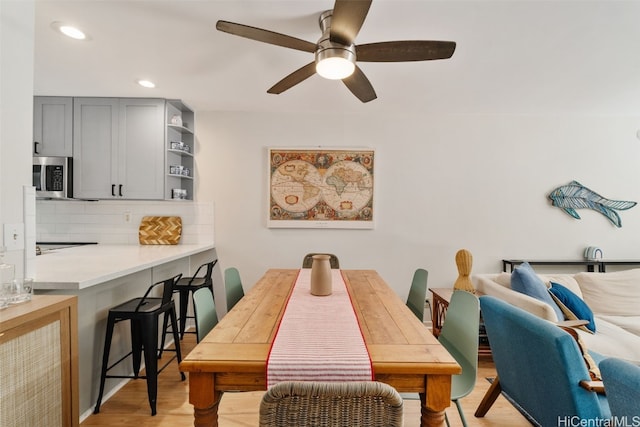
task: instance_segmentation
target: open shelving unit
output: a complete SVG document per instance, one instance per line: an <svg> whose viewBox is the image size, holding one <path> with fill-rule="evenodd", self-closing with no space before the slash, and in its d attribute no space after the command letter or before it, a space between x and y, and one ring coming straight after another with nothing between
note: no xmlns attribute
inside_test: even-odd
<svg viewBox="0 0 640 427"><path fill-rule="evenodd" d="M165 199L174 200L193 200L195 169L194 155L195 151L195 116L193 110L180 100L166 100L166 155Z"/></svg>

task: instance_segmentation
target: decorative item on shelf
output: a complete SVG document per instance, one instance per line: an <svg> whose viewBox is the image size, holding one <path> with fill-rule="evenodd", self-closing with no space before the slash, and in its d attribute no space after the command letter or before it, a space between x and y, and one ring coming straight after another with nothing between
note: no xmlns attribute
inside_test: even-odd
<svg viewBox="0 0 640 427"><path fill-rule="evenodd" d="M585 248L584 254L584 258L589 261L593 261L602 260L603 258L603 254L602 250L598 247L594 246L590 246L590 247Z"/></svg>
<svg viewBox="0 0 640 427"><path fill-rule="evenodd" d="M177 115L173 115L170 120L171 124L177 126L183 126L183 123L182 118L180 115L176 114Z"/></svg>
<svg viewBox="0 0 640 427"><path fill-rule="evenodd" d="M187 190L185 189L172 189L172 199L185 200L187 199Z"/></svg>
<svg viewBox="0 0 640 427"><path fill-rule="evenodd" d="M181 172L182 175L185 176L190 177L191 171L188 167L184 167L183 165Z"/></svg>
<svg viewBox="0 0 640 427"><path fill-rule="evenodd" d="M311 294L317 296L326 296L332 294L332 276L330 264L330 256L325 254L313 255L310 284Z"/></svg>
<svg viewBox="0 0 640 427"><path fill-rule="evenodd" d="M169 147L173 150L182 151L188 153L190 153L191 149L191 147L183 142L179 141L172 141Z"/></svg>
<svg viewBox="0 0 640 427"><path fill-rule="evenodd" d="M465 249L460 249L456 254L455 258L458 271L459 275L457 279L454 284L454 290L463 290L475 294L475 289L470 278L472 267L473 258L471 253Z"/></svg>
<svg viewBox="0 0 640 427"><path fill-rule="evenodd" d="M617 227L621 227L621 220L616 210L626 210L633 207L638 203L631 201L619 201L606 199L574 180L567 185L561 186L553 190L548 196L552 203L552 205L560 208L576 219L581 219L575 209L586 208L594 210L604 215L613 224Z"/></svg>
<svg viewBox="0 0 640 427"><path fill-rule="evenodd" d="M169 171L171 175L183 175L183 169L184 169L182 165L170 165Z"/></svg>

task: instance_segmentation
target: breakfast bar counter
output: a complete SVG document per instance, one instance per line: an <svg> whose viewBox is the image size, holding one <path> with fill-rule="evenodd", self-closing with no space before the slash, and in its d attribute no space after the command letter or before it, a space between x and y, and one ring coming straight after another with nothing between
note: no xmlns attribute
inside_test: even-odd
<svg viewBox="0 0 640 427"><path fill-rule="evenodd" d="M73 247L48 251L42 255L36 257L36 271L34 289L60 290L64 289L73 290L79 290L102 284L111 280L164 264L173 261L213 249L214 244L166 245L115 245L100 244Z"/></svg>
<svg viewBox="0 0 640 427"><path fill-rule="evenodd" d="M78 246L48 251L36 257L36 271L34 279L35 295L77 295L78 325L79 391L79 412L81 421L93 412L99 389L102 358L108 313L110 308L136 297L141 297L152 284L180 274L187 276L194 274L198 266L217 258L215 247L211 244L150 245L114 245L102 244ZM109 360L113 363L131 351L130 328L127 321L114 330ZM125 380L109 379L105 385L105 401ZM111 375L130 375L132 371L131 363L121 363L111 371ZM221 288L223 293L222 276L218 264L214 270L214 288ZM174 375L179 378L178 372L167 372L162 375ZM160 397L163 390L158 390Z"/></svg>

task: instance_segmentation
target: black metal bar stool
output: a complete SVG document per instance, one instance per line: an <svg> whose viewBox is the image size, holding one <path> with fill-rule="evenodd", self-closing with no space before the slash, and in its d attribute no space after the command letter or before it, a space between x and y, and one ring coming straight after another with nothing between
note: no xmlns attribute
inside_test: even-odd
<svg viewBox="0 0 640 427"><path fill-rule="evenodd" d="M94 412L99 414L106 378L146 378L149 401L152 415L156 415L157 381L157 376L175 357L180 363L181 359L180 344L178 334L175 306L173 299L173 287L183 275L179 274L171 278L156 283L150 286L142 298L135 298L114 307L109 310L105 340L99 393ZM125 320L130 320L132 348L130 352L109 366L109 353L115 324ZM172 332L176 348L166 351L175 351L175 355L158 370L158 361L162 351L158 347L158 336L159 316L164 314L165 324L168 315L171 320ZM133 362L133 375L107 375L107 372L131 355ZM162 297L149 297L150 292L156 287L163 285ZM144 353L146 376L139 375L142 353ZM162 342L164 346L164 337L167 332L165 327L162 331ZM182 381L186 379L184 373L180 372Z"/></svg>
<svg viewBox="0 0 640 427"><path fill-rule="evenodd" d="M195 331L185 331L187 319L190 318L195 319L194 316L188 316L187 311L190 298L190 294L201 288L208 287L213 294L213 284L212 275L214 267L218 261L216 258L215 260L200 265L192 277L184 277L173 284L173 293L179 293L179 315L178 319L179 323L180 339L183 339L185 333L197 334ZM165 318L164 329L166 332L168 325L167 318ZM164 344L164 335L163 342Z"/></svg>

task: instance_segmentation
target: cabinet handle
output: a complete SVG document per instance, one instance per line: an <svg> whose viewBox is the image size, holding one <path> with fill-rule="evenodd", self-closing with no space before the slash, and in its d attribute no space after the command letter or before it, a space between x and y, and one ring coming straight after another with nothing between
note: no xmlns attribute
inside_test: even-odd
<svg viewBox="0 0 640 427"><path fill-rule="evenodd" d="M119 196L121 197L123 196L122 192L122 188L123 186L121 183L119 186Z"/></svg>
<svg viewBox="0 0 640 427"><path fill-rule="evenodd" d="M34 153L37 154L41 154L38 151L38 144L41 144L38 142L34 141Z"/></svg>
<svg viewBox="0 0 640 427"><path fill-rule="evenodd" d="M115 184L112 184L112 196L114 197L116 196L115 191Z"/></svg>

